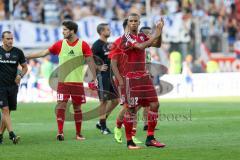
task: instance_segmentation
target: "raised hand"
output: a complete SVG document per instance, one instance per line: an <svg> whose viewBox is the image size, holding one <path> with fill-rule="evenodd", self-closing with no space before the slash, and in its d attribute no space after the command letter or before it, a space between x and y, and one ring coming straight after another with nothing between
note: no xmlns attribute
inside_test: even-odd
<svg viewBox="0 0 240 160"><path fill-rule="evenodd" d="M156 27L160 29L161 31L164 25L164 21L162 17L161 18L158 22L157 21Z"/></svg>
<svg viewBox="0 0 240 160"><path fill-rule="evenodd" d="M162 17L160 20L156 22L156 27L155 31L156 37L159 37L161 35L163 26L164 26L164 21Z"/></svg>

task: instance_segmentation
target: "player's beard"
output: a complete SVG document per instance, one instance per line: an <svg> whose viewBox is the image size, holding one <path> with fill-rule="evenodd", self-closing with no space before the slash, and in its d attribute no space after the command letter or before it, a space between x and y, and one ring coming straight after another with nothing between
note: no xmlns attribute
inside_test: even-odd
<svg viewBox="0 0 240 160"><path fill-rule="evenodd" d="M12 42L11 44L7 44L7 46L6 44L7 48L12 48L13 46Z"/></svg>
<svg viewBox="0 0 240 160"><path fill-rule="evenodd" d="M106 38L106 39L110 37L110 34L107 34L103 36Z"/></svg>
<svg viewBox="0 0 240 160"><path fill-rule="evenodd" d="M9 50L13 47L13 43L6 43L2 45L6 47L5 48Z"/></svg>
<svg viewBox="0 0 240 160"><path fill-rule="evenodd" d="M74 35L70 34L66 36L65 35L65 39L70 40L73 36Z"/></svg>

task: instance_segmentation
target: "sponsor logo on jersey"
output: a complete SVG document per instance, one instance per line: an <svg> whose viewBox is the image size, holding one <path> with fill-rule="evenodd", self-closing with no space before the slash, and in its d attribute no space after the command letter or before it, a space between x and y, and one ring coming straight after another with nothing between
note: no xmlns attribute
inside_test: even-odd
<svg viewBox="0 0 240 160"><path fill-rule="evenodd" d="M68 54L68 55L73 56L74 56L74 51L72 49Z"/></svg>

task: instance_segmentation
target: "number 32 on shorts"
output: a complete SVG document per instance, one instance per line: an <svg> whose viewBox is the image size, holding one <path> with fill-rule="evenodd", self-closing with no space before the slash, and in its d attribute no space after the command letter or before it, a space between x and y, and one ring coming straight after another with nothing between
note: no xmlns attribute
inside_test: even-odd
<svg viewBox="0 0 240 160"><path fill-rule="evenodd" d="M130 105L138 105L138 97L130 97Z"/></svg>

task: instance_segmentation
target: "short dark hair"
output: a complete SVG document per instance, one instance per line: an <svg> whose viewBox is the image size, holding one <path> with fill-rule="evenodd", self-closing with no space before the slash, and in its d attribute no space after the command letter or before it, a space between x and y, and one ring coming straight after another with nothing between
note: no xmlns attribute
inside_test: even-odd
<svg viewBox="0 0 240 160"><path fill-rule="evenodd" d="M125 29L127 25L128 19L127 18L125 19L124 20L122 25L124 29Z"/></svg>
<svg viewBox="0 0 240 160"><path fill-rule="evenodd" d="M71 20L66 20L62 22L62 25L69 29L70 30L74 30L75 35L76 34L78 30L78 24Z"/></svg>
<svg viewBox="0 0 240 160"><path fill-rule="evenodd" d="M145 27L141 27L139 32L144 32L142 31L146 29L151 30L151 27L147 26L143 26Z"/></svg>
<svg viewBox="0 0 240 160"><path fill-rule="evenodd" d="M11 34L13 32L9 31L5 31L3 32L2 33L2 37L1 35L2 39L3 39L6 33L7 34Z"/></svg>
<svg viewBox="0 0 240 160"><path fill-rule="evenodd" d="M99 24L98 24L97 28L97 32L100 36L101 32L105 29L103 28L108 25L108 23L101 23Z"/></svg>

